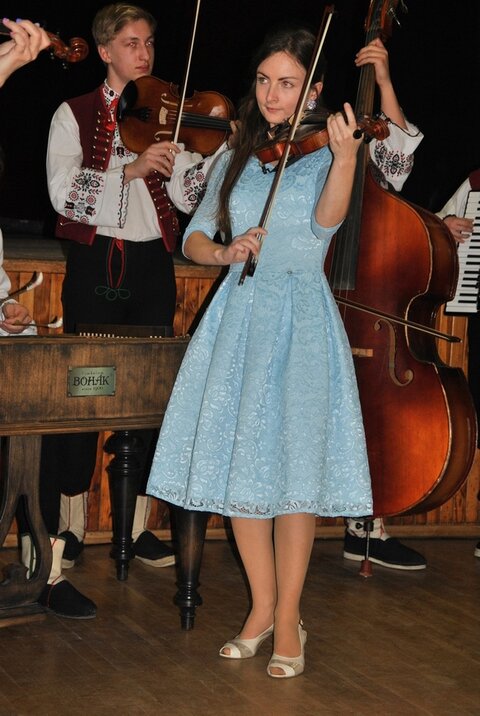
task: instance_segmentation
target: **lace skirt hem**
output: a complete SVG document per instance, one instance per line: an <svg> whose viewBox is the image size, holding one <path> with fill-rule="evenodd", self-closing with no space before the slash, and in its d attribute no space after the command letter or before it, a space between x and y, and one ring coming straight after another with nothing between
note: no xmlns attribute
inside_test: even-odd
<svg viewBox="0 0 480 716"><path fill-rule="evenodd" d="M262 519L269 519L282 515L304 513L314 514L320 517L365 517L373 515L373 505L368 502L361 504L344 504L340 505L330 504L321 504L317 501L311 501L287 499L272 505L257 505L245 503L224 503L219 500L186 498L173 491L157 490L152 489L149 494L176 506L192 511L209 512L228 517L238 517Z"/></svg>

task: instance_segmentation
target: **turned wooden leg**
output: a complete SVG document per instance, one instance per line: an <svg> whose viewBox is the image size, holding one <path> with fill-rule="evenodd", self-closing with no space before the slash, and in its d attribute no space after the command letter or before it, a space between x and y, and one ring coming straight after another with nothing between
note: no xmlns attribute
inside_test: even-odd
<svg viewBox="0 0 480 716"><path fill-rule="evenodd" d="M207 523L210 513L185 510L181 508L173 508L173 522L177 545L178 565L178 579L177 584L178 590L174 598L174 603L180 608L181 628L188 631L194 627L195 609L202 604L202 600L197 591L199 584L199 576Z"/></svg>
<svg viewBox="0 0 480 716"><path fill-rule="evenodd" d="M109 479L113 529L112 546L110 556L116 561L117 577L121 582L128 579L129 560L133 558L132 537L132 532L135 508L142 468L139 460L143 447L143 440L132 431L117 431L110 436L105 443L104 450L109 454L114 455L107 468Z"/></svg>

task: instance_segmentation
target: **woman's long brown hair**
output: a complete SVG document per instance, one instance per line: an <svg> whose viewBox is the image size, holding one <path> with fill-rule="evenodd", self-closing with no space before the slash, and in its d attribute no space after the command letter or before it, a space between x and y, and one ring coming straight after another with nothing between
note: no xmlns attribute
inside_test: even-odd
<svg viewBox="0 0 480 716"><path fill-rule="evenodd" d="M245 167L248 160L253 154L256 147L265 141L270 126L259 110L256 98L257 70L260 64L271 55L281 52L287 53L307 70L314 50L316 40L315 35L305 27L292 28L283 26L268 34L254 56L252 64L252 73L254 77L248 93L240 104L238 116L239 121L238 138L219 193L219 202L217 214L217 228L224 234L226 243L232 240L229 206L232 191ZM322 79L325 71L325 60L322 56L318 62L313 83Z"/></svg>

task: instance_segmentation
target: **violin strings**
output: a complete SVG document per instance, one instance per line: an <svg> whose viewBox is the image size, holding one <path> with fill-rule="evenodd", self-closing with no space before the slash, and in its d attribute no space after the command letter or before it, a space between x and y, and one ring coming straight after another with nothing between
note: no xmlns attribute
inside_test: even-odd
<svg viewBox="0 0 480 716"><path fill-rule="evenodd" d="M192 113L182 113L182 126L193 127L200 127L223 130L226 129L230 129L230 125L229 120L208 115L204 115Z"/></svg>

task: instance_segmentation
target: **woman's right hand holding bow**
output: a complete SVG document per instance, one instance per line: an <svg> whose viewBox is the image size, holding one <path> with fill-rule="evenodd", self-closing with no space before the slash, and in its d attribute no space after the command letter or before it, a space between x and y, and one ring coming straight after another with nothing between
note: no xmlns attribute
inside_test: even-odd
<svg viewBox="0 0 480 716"><path fill-rule="evenodd" d="M255 256L258 256L260 244L258 237L264 237L267 233L266 229L257 226L249 228L246 232L233 238L232 242L226 245L220 245L213 242L202 232L193 232L186 241L184 247L184 251L185 255L197 263L209 265L227 266L234 263L246 262L250 252Z"/></svg>

